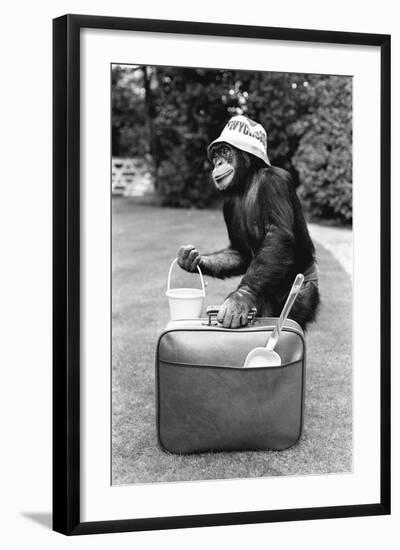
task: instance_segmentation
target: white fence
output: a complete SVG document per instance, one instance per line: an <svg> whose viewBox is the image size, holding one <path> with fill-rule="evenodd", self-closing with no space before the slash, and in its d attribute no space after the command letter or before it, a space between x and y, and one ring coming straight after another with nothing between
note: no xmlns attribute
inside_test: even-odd
<svg viewBox="0 0 400 550"><path fill-rule="evenodd" d="M154 183L153 178L147 166L143 163L142 159L112 157L112 195L134 196L138 197L154 193Z"/></svg>

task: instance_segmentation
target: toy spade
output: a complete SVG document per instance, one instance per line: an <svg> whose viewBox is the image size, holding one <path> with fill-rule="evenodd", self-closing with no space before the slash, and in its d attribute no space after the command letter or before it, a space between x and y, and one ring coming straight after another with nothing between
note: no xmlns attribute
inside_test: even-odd
<svg viewBox="0 0 400 550"><path fill-rule="evenodd" d="M283 326L288 316L300 290L304 281L304 276L299 273L296 277L274 330L265 347L258 347L251 350L248 354L245 361L244 368L265 367L281 366L281 357L274 349L277 343Z"/></svg>

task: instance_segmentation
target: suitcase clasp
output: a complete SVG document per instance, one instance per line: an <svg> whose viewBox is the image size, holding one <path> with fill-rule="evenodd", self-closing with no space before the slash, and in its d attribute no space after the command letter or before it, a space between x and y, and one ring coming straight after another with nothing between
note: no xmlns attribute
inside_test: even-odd
<svg viewBox="0 0 400 550"><path fill-rule="evenodd" d="M215 320L213 323L212 318L217 316L218 312L219 312L220 306L216 306L212 305L207 307L206 313L208 317L208 322L206 323L202 323L203 325L210 326L218 326L218 322ZM248 318L249 324L254 324L255 319L257 311L257 310L254 306L250 311L248 315Z"/></svg>

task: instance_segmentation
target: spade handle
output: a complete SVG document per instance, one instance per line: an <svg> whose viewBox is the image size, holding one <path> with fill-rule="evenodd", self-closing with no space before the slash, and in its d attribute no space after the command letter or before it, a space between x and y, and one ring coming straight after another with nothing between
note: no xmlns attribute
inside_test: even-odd
<svg viewBox="0 0 400 550"><path fill-rule="evenodd" d="M273 351L276 345L280 335L283 326L290 312L294 302L295 301L304 281L304 274L298 274L295 279L280 316L272 334L267 343L266 350Z"/></svg>

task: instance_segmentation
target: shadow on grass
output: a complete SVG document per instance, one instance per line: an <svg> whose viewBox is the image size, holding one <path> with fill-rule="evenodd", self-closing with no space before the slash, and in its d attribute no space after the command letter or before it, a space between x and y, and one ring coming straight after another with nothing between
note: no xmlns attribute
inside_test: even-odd
<svg viewBox="0 0 400 550"><path fill-rule="evenodd" d="M157 338L168 321L168 307L165 291L168 268L181 244L195 244L202 253L226 246L227 237L221 213L217 210L189 210L167 209L138 205L133 201L122 199L113 202L112 294L112 484L118 484L291 475L324 474L349 472L352 468L352 370L351 362L352 326L352 291L350 279L333 255L317 243L322 303L317 321L307 332L307 365L304 428L302 438L296 446L286 451L270 452L205 453L200 455L178 456L165 454L157 446L155 415L154 357ZM238 279L219 281L208 278L206 304L219 304L238 283ZM199 284L197 277L177 269L172 286L194 286Z"/></svg>

